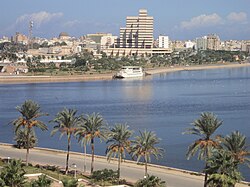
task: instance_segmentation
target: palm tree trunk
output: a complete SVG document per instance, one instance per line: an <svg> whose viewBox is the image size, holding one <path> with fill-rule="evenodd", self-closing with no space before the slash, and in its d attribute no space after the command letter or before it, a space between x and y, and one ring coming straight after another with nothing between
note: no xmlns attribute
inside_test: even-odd
<svg viewBox="0 0 250 187"><path fill-rule="evenodd" d="M91 168L91 175L93 173L94 167L94 140L92 137L91 142L92 155Z"/></svg>
<svg viewBox="0 0 250 187"><path fill-rule="evenodd" d="M69 166L68 168L69 158L69 154L71 141L71 137L69 134L68 139L68 144L67 153L66 164L66 168L65 173L67 176L69 168Z"/></svg>
<svg viewBox="0 0 250 187"><path fill-rule="evenodd" d="M148 173L147 170L147 155L145 155L145 175L146 177Z"/></svg>
<svg viewBox="0 0 250 187"><path fill-rule="evenodd" d="M28 128L27 133L27 147L26 151L27 149L26 156L26 166L28 166L29 159L29 155L30 141L30 137L29 136L30 132L30 128Z"/></svg>
<svg viewBox="0 0 250 187"><path fill-rule="evenodd" d="M86 172L86 143L84 141L84 172Z"/></svg>
<svg viewBox="0 0 250 187"><path fill-rule="evenodd" d="M206 170L205 170L205 174L204 183L204 187L208 186L207 185L207 182L208 174ZM207 168L207 163L206 161L205 169Z"/></svg>
<svg viewBox="0 0 250 187"><path fill-rule="evenodd" d="M120 171L121 157L121 153L119 151L118 164L118 184L119 186L120 176Z"/></svg>

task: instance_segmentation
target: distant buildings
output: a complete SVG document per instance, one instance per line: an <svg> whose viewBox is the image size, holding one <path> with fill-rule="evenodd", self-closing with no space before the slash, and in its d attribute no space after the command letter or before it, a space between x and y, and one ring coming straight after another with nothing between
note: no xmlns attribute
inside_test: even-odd
<svg viewBox="0 0 250 187"><path fill-rule="evenodd" d="M128 16L126 19L126 27L120 28L120 36L116 41L113 48L110 48L103 50L107 55L108 56L151 56L155 54L167 54L171 53L171 50L167 48L153 48L153 40L154 42L153 33L153 22L154 20L152 16L148 16L147 11L148 10L142 9L140 10L139 11L139 16Z"/></svg>
<svg viewBox="0 0 250 187"><path fill-rule="evenodd" d="M12 41L16 43L28 44L28 37L23 34L22 34L18 32L16 32L16 34L12 37Z"/></svg>
<svg viewBox="0 0 250 187"><path fill-rule="evenodd" d="M219 36L218 36L215 34L209 34L209 35L198 38L196 38L196 49L199 50L221 50L221 44Z"/></svg>

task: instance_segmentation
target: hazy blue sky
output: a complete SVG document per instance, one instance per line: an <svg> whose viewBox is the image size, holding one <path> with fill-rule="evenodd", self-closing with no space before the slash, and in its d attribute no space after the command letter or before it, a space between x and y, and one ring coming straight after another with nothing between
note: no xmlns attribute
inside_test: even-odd
<svg viewBox="0 0 250 187"><path fill-rule="evenodd" d="M223 40L232 39L250 39L250 0L1 0L1 10L0 33L0 37L4 35L8 36L13 35L16 31L28 34L28 23L31 18L34 22L34 36L43 37L51 37L58 36L61 31L67 32L72 36L78 37L88 33L107 32L119 35L119 28L125 26L126 16L137 16L139 9L143 8L148 10L148 14L154 17L154 34L156 38L160 34L169 35L171 39L193 39L196 37L205 35L209 33L217 33Z"/></svg>

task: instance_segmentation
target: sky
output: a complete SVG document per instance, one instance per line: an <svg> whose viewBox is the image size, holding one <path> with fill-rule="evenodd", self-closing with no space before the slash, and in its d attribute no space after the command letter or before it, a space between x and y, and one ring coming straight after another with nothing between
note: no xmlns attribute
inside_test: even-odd
<svg viewBox="0 0 250 187"><path fill-rule="evenodd" d="M250 0L1 0L0 37L13 35L18 32L28 35L29 29L29 22L31 19L34 23L33 32L33 36L49 38L56 37L62 32L66 32L71 36L78 37L90 33L104 32L119 36L119 28L125 26L126 22L126 16L138 16L139 9L147 9L149 15L154 17L154 37L161 35L167 35L173 40L190 40L213 33L219 35L222 40L236 39L237 40L250 40Z"/></svg>

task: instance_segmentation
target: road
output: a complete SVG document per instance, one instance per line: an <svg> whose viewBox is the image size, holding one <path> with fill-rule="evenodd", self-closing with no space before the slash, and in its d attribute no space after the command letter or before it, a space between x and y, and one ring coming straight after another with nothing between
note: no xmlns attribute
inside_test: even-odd
<svg viewBox="0 0 250 187"><path fill-rule="evenodd" d="M157 166L149 166L148 169L149 174L154 175L159 177L166 182L168 187L203 187L203 177L189 174L181 171L169 169L167 167ZM65 167L66 153L63 151L43 149L31 149L30 154L30 162L36 164L36 163L41 164L55 165L61 167ZM126 161L121 164L121 178L125 178L128 181L134 182L143 177L144 173L144 166L135 164L135 163L130 161ZM9 157L12 158L19 158L25 160L26 150L18 149L14 148L9 145L0 145L0 157L5 158ZM95 170L107 168L115 170L117 169L117 162L115 161L107 162L106 158L97 156L95 159L94 168ZM74 153L73 151L70 155L69 167L74 163L77 167L77 170L83 171L84 165L84 159L83 154L79 153ZM90 163L91 159L89 155L86 160L87 166L87 171L90 171ZM238 185L241 186L246 186L244 185Z"/></svg>

